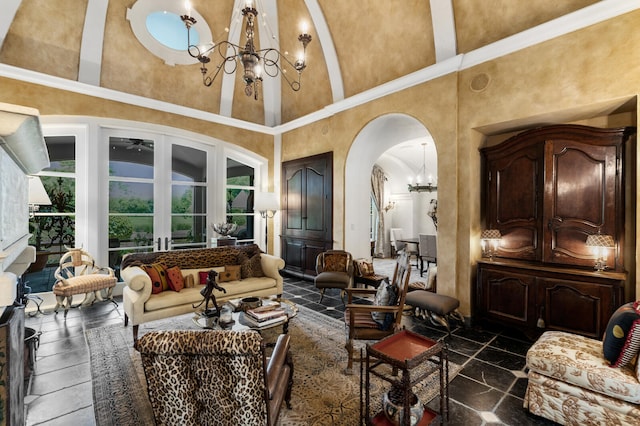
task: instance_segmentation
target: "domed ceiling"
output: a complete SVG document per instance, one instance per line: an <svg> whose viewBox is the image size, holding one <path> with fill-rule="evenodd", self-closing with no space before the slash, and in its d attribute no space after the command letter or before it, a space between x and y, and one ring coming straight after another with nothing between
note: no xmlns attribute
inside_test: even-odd
<svg viewBox="0 0 640 426"><path fill-rule="evenodd" d="M259 13L256 40L260 48L267 40L294 61L302 22L306 22L312 40L306 50L306 65L301 77L301 89L295 92L284 82L265 76L258 100L245 95L241 73L219 75L210 88L203 85L198 62L189 56L186 50L173 52L186 58L185 63L163 59L144 45L133 29L154 9L179 15L187 10L183 0L151 0L150 10L134 12L144 0L3 0L0 15L0 75L23 78L26 71L55 77L45 84L63 85L66 89L164 109L179 107L180 113L251 128L269 129L329 114L333 111L362 103L390 92L491 58L530 44L539 43L564 31L571 31L609 17L613 12L605 4L612 1L580 0L384 0L361 0L357 2L332 0L253 0ZM191 0L192 14L198 17L199 25L206 25L216 42L232 34L238 34L240 44L244 44L244 32L238 17L247 0Z"/></svg>

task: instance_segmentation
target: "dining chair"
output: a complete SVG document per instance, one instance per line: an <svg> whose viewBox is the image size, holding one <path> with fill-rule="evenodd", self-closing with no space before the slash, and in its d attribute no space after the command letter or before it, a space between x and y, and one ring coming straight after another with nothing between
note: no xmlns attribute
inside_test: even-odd
<svg viewBox="0 0 640 426"><path fill-rule="evenodd" d="M421 266L420 269L420 276L422 277L425 271L424 266L424 262L427 262L427 270L429 267L430 263L437 264L437 239L436 235L419 234L419 254Z"/></svg>

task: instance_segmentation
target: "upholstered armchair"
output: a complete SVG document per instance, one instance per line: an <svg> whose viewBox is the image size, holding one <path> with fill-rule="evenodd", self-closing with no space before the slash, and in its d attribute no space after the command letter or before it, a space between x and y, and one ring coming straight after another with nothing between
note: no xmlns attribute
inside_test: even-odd
<svg viewBox="0 0 640 426"><path fill-rule="evenodd" d="M546 331L531 347L527 353L528 383L523 406L531 413L561 424L576 425L592 424L613 425L640 425L640 363L637 359L640 345L640 301L621 306L612 316L602 341L561 331Z"/></svg>
<svg viewBox="0 0 640 426"><path fill-rule="evenodd" d="M326 288L337 288L341 290L341 297L344 301L344 290L353 286L354 276L354 268L352 255L348 252L341 250L329 250L318 255L316 259L316 271L317 275L314 279L315 286L321 291L321 296L320 301L321 304Z"/></svg>
<svg viewBox="0 0 640 426"><path fill-rule="evenodd" d="M403 252L397 258L392 283L381 282L377 289L361 288L347 288L348 302L346 306L344 318L346 331L346 347L348 354L348 362L345 372L351 375L354 358L354 340L378 340L390 335L401 329L401 322L411 269L409 263L407 254ZM374 295L374 301L372 305L354 303L354 296L366 297ZM358 361L363 361L358 357Z"/></svg>
<svg viewBox="0 0 640 426"><path fill-rule="evenodd" d="M135 341L135 347L140 353L147 382L149 397L157 425L275 425L283 400L290 409L291 390L293 379L293 364L289 352L290 338L287 334L279 336L269 357L262 336L254 331L195 330L151 331Z"/></svg>

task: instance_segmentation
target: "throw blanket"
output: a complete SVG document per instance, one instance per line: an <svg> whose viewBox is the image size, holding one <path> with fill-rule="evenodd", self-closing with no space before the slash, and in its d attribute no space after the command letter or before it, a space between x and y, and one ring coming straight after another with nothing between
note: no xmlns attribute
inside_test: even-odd
<svg viewBox="0 0 640 426"><path fill-rule="evenodd" d="M132 253L124 257L121 264L121 269L131 266L138 266L156 263L161 263L168 268L176 266L182 269L195 269L211 267L217 267L242 264L248 259L261 252L260 248L254 244L249 245L235 246L227 246L214 248L179 250L175 250L159 252L143 253Z"/></svg>

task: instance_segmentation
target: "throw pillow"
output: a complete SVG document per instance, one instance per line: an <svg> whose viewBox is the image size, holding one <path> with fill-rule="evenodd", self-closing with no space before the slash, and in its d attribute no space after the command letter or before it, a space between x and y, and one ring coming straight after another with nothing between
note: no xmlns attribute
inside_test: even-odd
<svg viewBox="0 0 640 426"><path fill-rule="evenodd" d="M236 281L241 279L241 265L228 265L230 266L225 266L224 271L218 274L218 281L223 282Z"/></svg>
<svg viewBox="0 0 640 426"><path fill-rule="evenodd" d="M326 254L324 257L324 266L323 270L329 272L329 271L336 272L342 272L347 270L346 262L347 256L340 254Z"/></svg>
<svg viewBox="0 0 640 426"><path fill-rule="evenodd" d="M166 273L168 281L168 284L171 290L178 292L182 290L185 286L184 279L181 271L178 265L170 268L166 269Z"/></svg>
<svg viewBox="0 0 640 426"><path fill-rule="evenodd" d="M640 349L640 301L628 303L619 307L614 313L609 321L603 337L603 355L613 367L623 367L630 364Z"/></svg>
<svg viewBox="0 0 640 426"><path fill-rule="evenodd" d="M184 278L184 287L187 288L192 288L195 286L194 277L193 275L186 275Z"/></svg>
<svg viewBox="0 0 640 426"><path fill-rule="evenodd" d="M437 266L433 265L428 268L427 275L428 273L427 282L425 288L425 290L430 290L428 291L436 292L437 279Z"/></svg>
<svg viewBox="0 0 640 426"><path fill-rule="evenodd" d="M375 295L373 304L376 306L391 306L396 304L397 298L397 293L394 286L386 282L382 282L379 286ZM393 313L387 312L372 312L372 319L378 323L381 330L388 330L394 320L394 316Z"/></svg>
<svg viewBox="0 0 640 426"><path fill-rule="evenodd" d="M359 259L356 261L357 271L359 276L367 276L374 275L374 270L373 263L365 259Z"/></svg>
<svg viewBox="0 0 640 426"><path fill-rule="evenodd" d="M160 263L155 263L150 265L142 265L142 269L148 274L151 280L152 284L152 294L157 294L161 292L169 289L169 288L166 276L166 269L164 265Z"/></svg>
<svg viewBox="0 0 640 426"><path fill-rule="evenodd" d="M242 279L253 277L261 277L265 276L261 266L261 257L259 253L249 257L244 254L238 256L239 263L241 267L241 275Z"/></svg>
<svg viewBox="0 0 640 426"><path fill-rule="evenodd" d="M199 281L200 285L205 285L207 284L208 276L210 271L199 271L198 273L199 277Z"/></svg>

